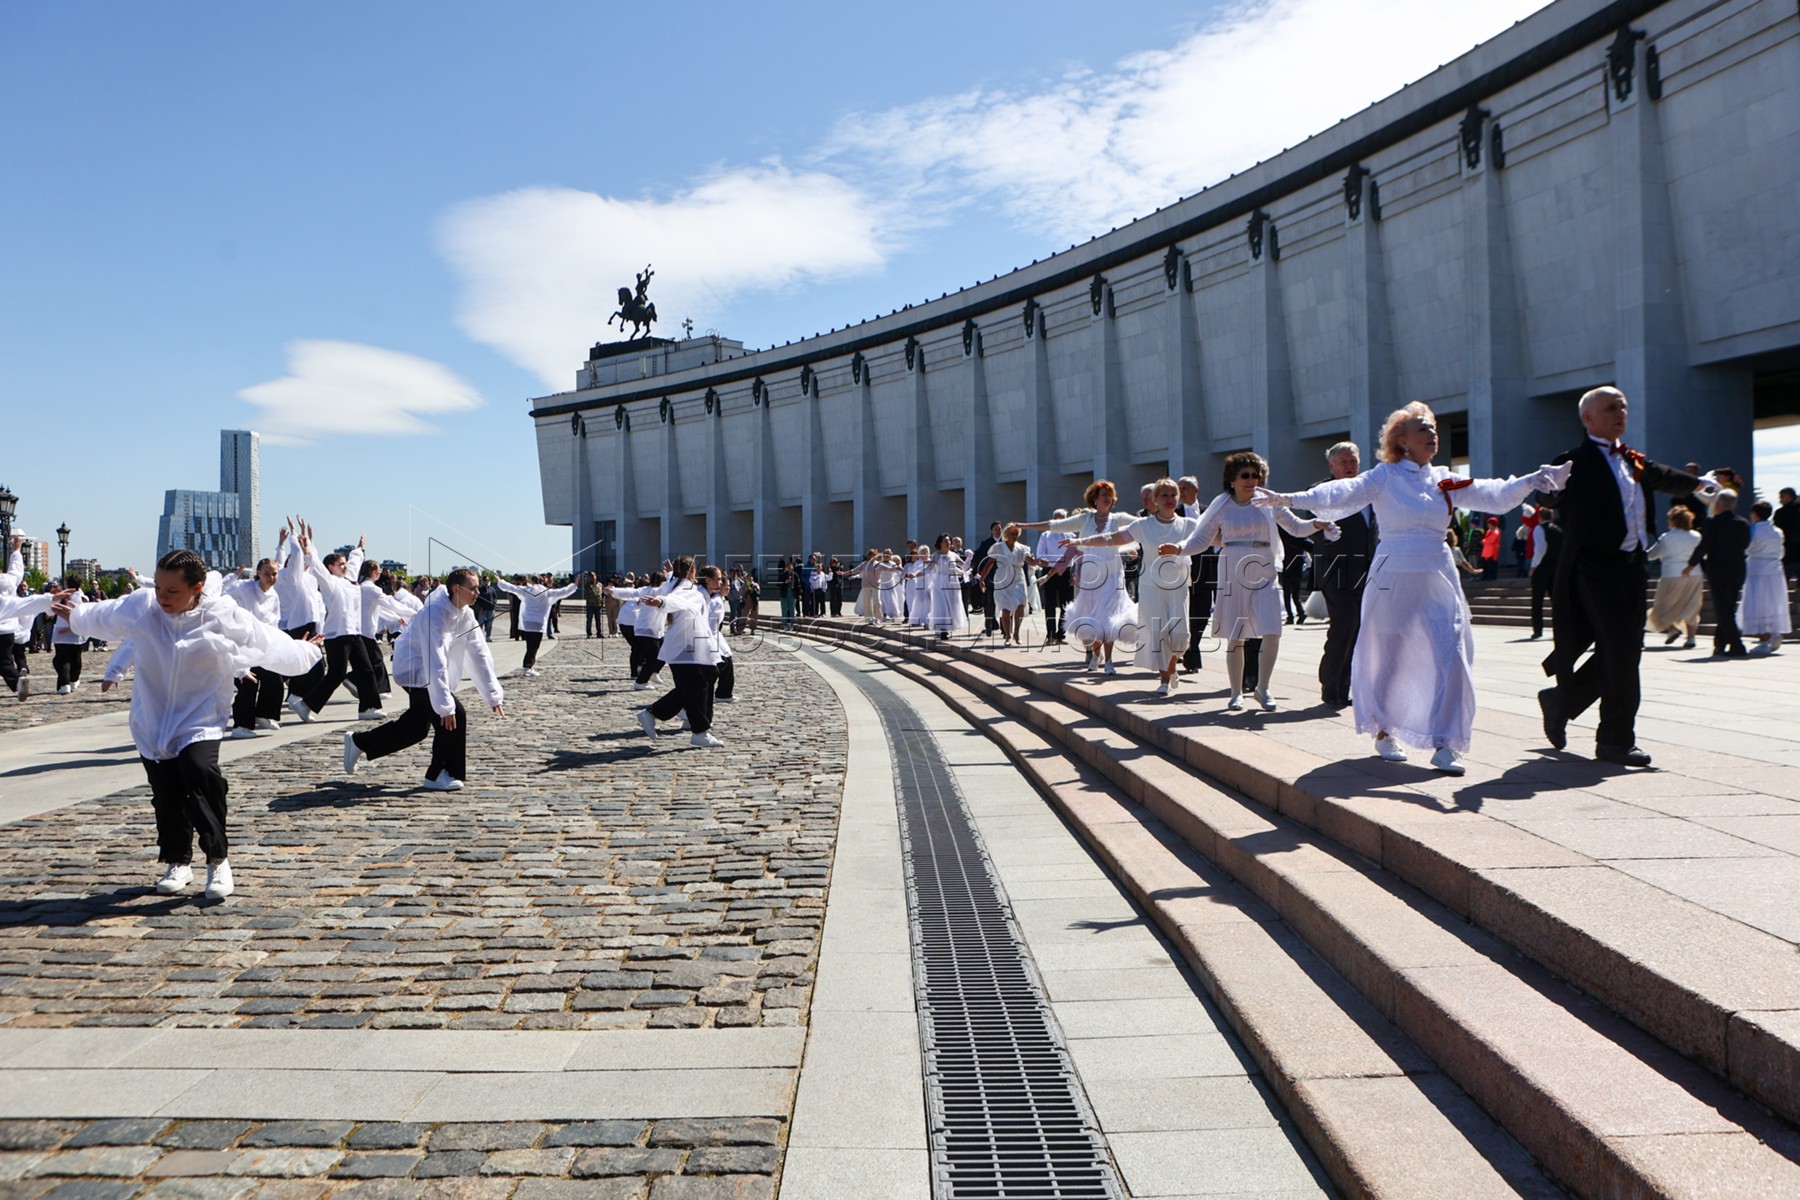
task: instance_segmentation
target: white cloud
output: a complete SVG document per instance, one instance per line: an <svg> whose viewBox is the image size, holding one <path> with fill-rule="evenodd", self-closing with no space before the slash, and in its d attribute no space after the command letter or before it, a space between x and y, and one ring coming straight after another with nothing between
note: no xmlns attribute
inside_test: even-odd
<svg viewBox="0 0 1800 1200"><path fill-rule="evenodd" d="M1078 241L1151 212L1288 148L1421 77L1544 5L1545 0L1487 0L1480 4L1447 4L1440 0L1267 0L1235 7L1168 50L1136 54L1104 72L1080 73L1032 91L975 91L843 120L820 154L820 161L879 175L886 189L945 209L993 196L1020 226L1046 229L1062 241Z"/></svg>
<svg viewBox="0 0 1800 1200"><path fill-rule="evenodd" d="M1171 48L1136 54L1103 71L1080 71L1028 89L972 91L842 120L801 171L774 164L723 170L668 198L619 199L567 188L531 188L469 201L444 216L439 242L464 286L457 320L464 332L538 375L553 390L569 389L586 345L613 336L604 325L621 287L648 261L657 266L658 333L689 316L704 328L736 297L876 271L907 241L978 203L997 209L1018 227L1051 243L1076 242L1151 212L1300 142L1467 51L1547 1L1501 0L1455 5L1440 0L1257 0L1228 9Z"/></svg>
<svg viewBox="0 0 1800 1200"><path fill-rule="evenodd" d="M388 436L433 433L438 429L421 416L465 411L481 406L484 400L472 386L438 363L379 347L339 341L305 340L288 344L288 375L241 390L238 397L263 410L257 427L268 442L303 446L334 434Z"/></svg>
<svg viewBox="0 0 1800 1200"><path fill-rule="evenodd" d="M620 200L568 188L530 188L467 202L448 213L440 226L441 245L465 284L457 322L470 337L494 347L559 391L569 389L587 345L614 336L605 323L618 306L616 293L649 261L658 271L650 296L660 310L657 331L664 334L689 315L702 326L733 297L744 292L776 290L879 268L887 257L881 215L875 202L834 175L768 165L721 173L670 199Z"/></svg>

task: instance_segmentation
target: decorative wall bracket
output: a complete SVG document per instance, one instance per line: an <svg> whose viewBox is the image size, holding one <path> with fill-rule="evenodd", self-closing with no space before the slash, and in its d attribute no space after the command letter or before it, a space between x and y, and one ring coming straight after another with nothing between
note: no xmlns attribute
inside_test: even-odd
<svg viewBox="0 0 1800 1200"><path fill-rule="evenodd" d="M764 405L767 399L767 387L762 377L756 377L751 386L753 405L759 406Z"/></svg>
<svg viewBox="0 0 1800 1200"><path fill-rule="evenodd" d="M571 431L574 438L581 438L585 437L585 424L581 413L574 413L571 419Z"/></svg>
<svg viewBox="0 0 1800 1200"><path fill-rule="evenodd" d="M861 352L857 351L853 356L851 362L851 368L853 383L859 384L863 383L868 373L865 357Z"/></svg>
<svg viewBox="0 0 1800 1200"><path fill-rule="evenodd" d="M816 382L816 376L810 364L804 364L800 373L800 386L802 395L817 395Z"/></svg>
<svg viewBox="0 0 1800 1200"><path fill-rule="evenodd" d="M661 423L672 423L673 409L672 401L664 396L659 403L659 419Z"/></svg>
<svg viewBox="0 0 1800 1200"><path fill-rule="evenodd" d="M1177 245L1172 245L1168 248L1163 261L1163 266L1166 288L1172 292L1176 289L1182 278L1182 271L1185 261Z"/></svg>
<svg viewBox="0 0 1800 1200"><path fill-rule="evenodd" d="M1266 246L1271 261L1279 261L1280 255L1278 232L1273 218L1264 210L1259 208L1247 220L1247 235L1252 260L1261 260Z"/></svg>
<svg viewBox="0 0 1800 1200"><path fill-rule="evenodd" d="M704 405L705 411L709 416L719 411L719 398L716 389L709 387L704 396Z"/></svg>
<svg viewBox="0 0 1800 1200"><path fill-rule="evenodd" d="M1607 75L1612 87L1615 99L1619 102L1627 101L1632 94L1635 68L1635 44L1648 36L1642 31L1633 30L1628 26L1622 26L1607 49Z"/></svg>
<svg viewBox="0 0 1800 1200"><path fill-rule="evenodd" d="M624 404L618 404L615 409L615 428L629 432L630 423L629 414Z"/></svg>
<svg viewBox="0 0 1800 1200"><path fill-rule="evenodd" d="M979 331L974 321L971 317L965 321L961 331L963 351L966 358L975 354L978 341Z"/></svg>
<svg viewBox="0 0 1800 1200"><path fill-rule="evenodd" d="M1098 316L1106 309L1111 316L1107 280L1103 274L1097 274L1090 280L1089 296L1091 307L1094 315Z"/></svg>
<svg viewBox="0 0 1800 1200"><path fill-rule="evenodd" d="M1484 124L1492 114L1478 105L1471 105L1463 117L1459 129L1459 139L1466 169L1473 171L1481 166Z"/></svg>
<svg viewBox="0 0 1800 1200"><path fill-rule="evenodd" d="M1039 331L1039 306L1035 298L1028 298L1023 306L1022 317L1026 338L1036 337Z"/></svg>
<svg viewBox="0 0 1800 1200"><path fill-rule="evenodd" d="M1363 206L1364 184L1370 177L1370 172L1361 163L1351 165L1343 180L1344 196L1349 220L1353 222L1360 220Z"/></svg>
<svg viewBox="0 0 1800 1200"><path fill-rule="evenodd" d="M905 359L908 371L912 371L923 366L920 343L916 337L909 337L905 345Z"/></svg>

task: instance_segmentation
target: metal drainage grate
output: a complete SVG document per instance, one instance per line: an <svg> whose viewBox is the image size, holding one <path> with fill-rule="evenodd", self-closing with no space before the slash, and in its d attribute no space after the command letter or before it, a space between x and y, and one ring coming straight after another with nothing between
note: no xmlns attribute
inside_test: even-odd
<svg viewBox="0 0 1800 1200"><path fill-rule="evenodd" d="M1076 1082L1071 1062L965 803L934 739L903 699L858 671L852 675L878 711L891 747L899 798L914 965L932 1142L934 1196L942 1198L1115 1198L1124 1195L1103 1139Z"/></svg>

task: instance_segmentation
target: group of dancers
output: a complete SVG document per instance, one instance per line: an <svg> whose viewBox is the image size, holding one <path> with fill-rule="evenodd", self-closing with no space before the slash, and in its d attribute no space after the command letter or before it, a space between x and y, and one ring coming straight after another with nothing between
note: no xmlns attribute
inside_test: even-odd
<svg viewBox="0 0 1800 1200"><path fill-rule="evenodd" d="M1551 585L1556 643L1543 668L1556 683L1539 694L1546 737L1558 750L1566 747L1567 722L1598 702L1597 758L1630 766L1649 765L1635 738L1639 664L1647 613L1650 492L1719 498L1717 482L1652 462L1623 443L1628 402L1609 386L1583 395L1576 413L1588 436L1578 447L1524 475L1472 480L1433 463L1441 447L1434 413L1421 403L1392 412L1380 432L1376 465L1361 471L1359 447L1342 442L1327 453L1332 479L1298 492L1272 490L1267 461L1248 450L1225 459L1221 492L1202 509L1194 480L1159 479L1148 486L1145 514L1119 514L1114 483L1097 479L1084 491L1084 508L1045 520L1009 522L986 558L1007 645L1016 640L1031 570L1042 569L1047 612L1052 579L1067 577L1074 593L1062 626L1086 651L1085 668L1113 675L1115 647L1131 647L1136 665L1157 672L1156 695L1176 693L1184 661L1193 667L1194 556L1217 553L1211 630L1226 645L1228 711L1244 708L1249 647L1258 647L1257 682L1248 692L1265 711L1278 707L1268 688L1282 633L1282 531L1329 545L1351 530L1368 551L1355 577L1321 585L1333 620L1320 670L1321 696L1330 707L1348 707L1382 759L1405 762L1409 749L1428 752L1433 770L1462 775L1475 715L1472 621L1447 534L1459 509L1504 514L1534 499L1539 510L1554 514L1562 542ZM905 567L907 620L945 636L967 628L961 585L981 566L945 535ZM1135 552L1141 565L1135 602L1125 588L1124 555ZM1778 582L1763 606L1786 611L1785 585ZM1034 553L1017 538L1024 530L1045 530ZM1763 535L1760 557L1780 562L1774 537Z"/></svg>

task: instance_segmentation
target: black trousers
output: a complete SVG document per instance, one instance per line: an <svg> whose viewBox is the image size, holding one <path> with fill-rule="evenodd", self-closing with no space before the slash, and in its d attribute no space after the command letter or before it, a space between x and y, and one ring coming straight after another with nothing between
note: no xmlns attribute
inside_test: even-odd
<svg viewBox="0 0 1800 1200"><path fill-rule="evenodd" d="M226 826L228 785L219 768L219 741L209 740L189 744L175 758L159 761L141 759L149 779L157 828L160 862L186 865L192 858L195 833L209 862L228 857Z"/></svg>
<svg viewBox="0 0 1800 1200"><path fill-rule="evenodd" d="M1591 652L1578 668L1558 679L1558 704L1562 715L1571 721L1597 701L1600 707L1596 743L1604 746L1629 747L1635 743L1635 717L1641 702L1639 671L1648 604L1645 560L1642 553L1604 555L1589 551L1572 568L1567 595L1578 613L1565 614L1592 637ZM1571 659L1589 647L1564 646L1564 615L1559 606L1556 612L1559 640L1552 662L1572 651Z"/></svg>
<svg viewBox="0 0 1800 1200"><path fill-rule="evenodd" d="M446 770L453 779L466 779L467 716L461 701L453 697L455 708L455 729L444 729L442 718L433 709L428 688L405 687L409 702L407 710L398 717L365 732L352 734L355 743L372 761L417 745L430 732L433 736L430 760L426 770L426 778L431 780Z"/></svg>
<svg viewBox="0 0 1800 1200"><path fill-rule="evenodd" d="M81 677L83 646L79 644L55 644L53 650L53 661L57 682L59 688L78 682Z"/></svg>
<svg viewBox="0 0 1800 1200"><path fill-rule="evenodd" d="M715 699L728 700L734 696L735 675L732 657L724 657L717 668L718 673L716 685L713 694Z"/></svg>
<svg viewBox="0 0 1800 1200"><path fill-rule="evenodd" d="M15 635L8 633L0 633L0 678L8 689L16 691L21 673L20 668L24 660L23 645L16 642ZM19 652L15 659L15 646Z"/></svg>
<svg viewBox="0 0 1800 1200"><path fill-rule="evenodd" d="M254 668L245 678L237 681L232 709L233 727L253 729L258 718L277 720L281 715L286 683L285 678L266 668Z"/></svg>
<svg viewBox="0 0 1800 1200"><path fill-rule="evenodd" d="M666 721L685 711L693 733L704 733L710 729L715 691L719 670L718 666L697 664L670 664L672 689L651 705L649 711L656 720Z"/></svg>
<svg viewBox="0 0 1800 1200"><path fill-rule="evenodd" d="M308 671L301 675L286 677L288 695L303 698L316 687L323 678L326 670L325 658L321 657ZM294 640L306 640L316 635L317 631L316 623L310 622L284 631Z"/></svg>
<svg viewBox="0 0 1800 1200"><path fill-rule="evenodd" d="M357 688L359 713L379 708L380 697L362 638L358 633L327 639L324 646L326 670L318 683L304 698L304 704L314 713L321 711L347 675Z"/></svg>
<svg viewBox="0 0 1800 1200"><path fill-rule="evenodd" d="M1554 570L1542 566L1531 574L1531 613L1533 636L1542 636L1544 624L1545 598L1551 594L1554 581Z"/></svg>
<svg viewBox="0 0 1800 1200"><path fill-rule="evenodd" d="M1745 574L1735 571L1728 574L1705 570L1705 579L1712 598L1714 614L1714 654L1741 653L1744 649L1742 637L1737 621L1737 612L1745 582Z"/></svg>
<svg viewBox="0 0 1800 1200"><path fill-rule="evenodd" d="M525 631L522 635L526 645L525 655L522 663L524 670L529 670L534 667L539 649L544 637L542 632Z"/></svg>
<svg viewBox="0 0 1800 1200"><path fill-rule="evenodd" d="M587 637L606 637L604 623L605 616L603 606L598 601L587 605L585 612L585 629Z"/></svg>
<svg viewBox="0 0 1800 1200"><path fill-rule="evenodd" d="M1197 568L1193 571L1189 597L1189 645L1182 658L1182 667L1195 672L1201 668L1202 646L1215 602L1219 552L1210 550L1194 557Z"/></svg>
<svg viewBox="0 0 1800 1200"><path fill-rule="evenodd" d="M1359 632L1363 593L1361 588L1324 587L1320 589L1328 611L1329 624L1319 666L1319 677L1322 699L1329 704L1349 704L1353 654Z"/></svg>
<svg viewBox="0 0 1800 1200"><path fill-rule="evenodd" d="M377 639L363 636L362 641L369 660L371 671L376 683L376 692L384 694L392 691L392 685L387 668L385 656L380 643Z"/></svg>
<svg viewBox="0 0 1800 1200"><path fill-rule="evenodd" d="M619 624L619 634L624 638L628 653L628 674L634 681L638 670L641 665L640 651L634 625Z"/></svg>
<svg viewBox="0 0 1800 1200"><path fill-rule="evenodd" d="M1260 675L1260 651L1262 643L1262 638L1248 638L1243 641L1244 658L1243 687L1246 692L1257 689L1263 682Z"/></svg>
<svg viewBox="0 0 1800 1200"><path fill-rule="evenodd" d="M817 617L824 615L827 596L825 589L811 589L806 593L808 600L808 611L806 615Z"/></svg>
<svg viewBox="0 0 1800 1200"><path fill-rule="evenodd" d="M1059 574L1044 576L1040 583L1040 594L1044 609L1047 641L1061 642L1065 640L1064 616L1065 610L1073 598L1073 587L1069 572L1065 571Z"/></svg>
<svg viewBox="0 0 1800 1200"><path fill-rule="evenodd" d="M833 583L829 585L827 593L831 617L840 617L843 598L843 592L841 584L834 579Z"/></svg>
<svg viewBox="0 0 1800 1200"><path fill-rule="evenodd" d="M661 672L664 665L659 656L664 640L660 637L645 637L641 636L637 639L641 649L641 659L637 670L634 675L634 681L638 683L647 683Z"/></svg>

